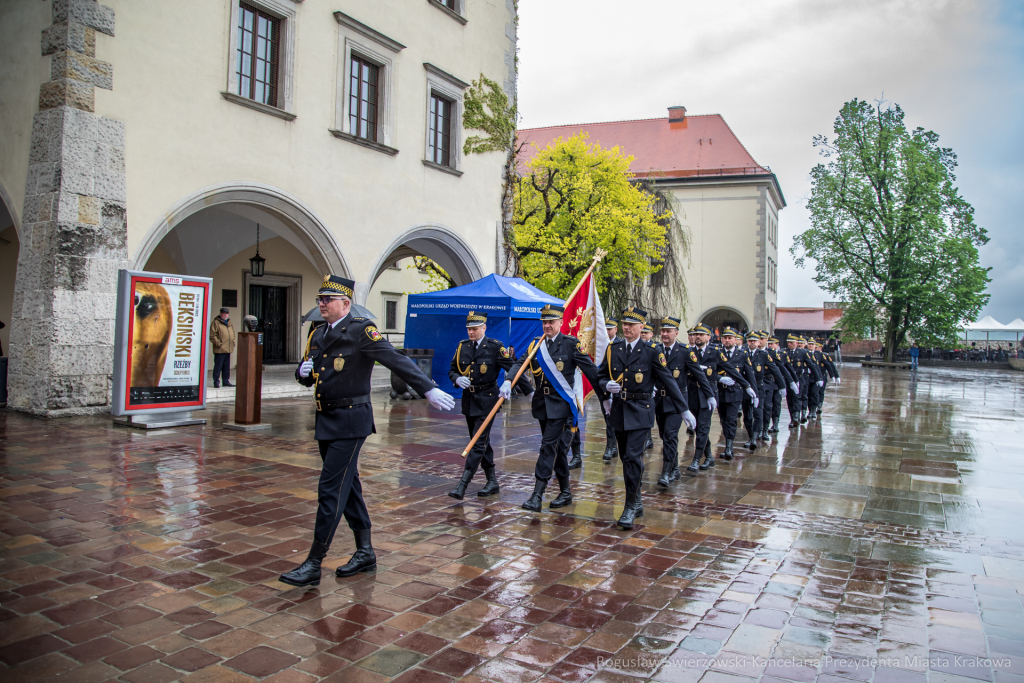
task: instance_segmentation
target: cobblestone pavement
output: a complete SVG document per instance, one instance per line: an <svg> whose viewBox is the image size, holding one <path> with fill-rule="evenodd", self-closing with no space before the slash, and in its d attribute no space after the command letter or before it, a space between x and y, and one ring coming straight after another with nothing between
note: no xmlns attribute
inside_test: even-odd
<svg viewBox="0 0 1024 683"><path fill-rule="evenodd" d="M283 399L263 406L272 433L242 434L221 428L231 406L212 407L209 426L147 433L112 426L108 417L45 422L0 410L0 677L5 681L342 681L354 683L384 681L656 681L694 683L915 683L1024 682L1024 374L928 369L918 375L846 365L842 385L829 389L824 417L765 446L662 492L653 484L660 472L660 441L647 463L644 522L627 533L613 527L624 498L619 465L602 465L603 423L596 414L585 426L585 468L573 472L575 505L534 515L517 507L528 496L539 435L522 399L501 415L493 433L503 493L493 499L478 499L479 474L462 503L445 496L462 468L459 454L467 439L462 416L430 412L424 403L374 399L378 433L367 441L360 462L380 567L376 574L336 580L332 570L347 559L353 544L343 524L318 588L293 589L275 579L302 559L311 539L318 461L308 402Z"/></svg>

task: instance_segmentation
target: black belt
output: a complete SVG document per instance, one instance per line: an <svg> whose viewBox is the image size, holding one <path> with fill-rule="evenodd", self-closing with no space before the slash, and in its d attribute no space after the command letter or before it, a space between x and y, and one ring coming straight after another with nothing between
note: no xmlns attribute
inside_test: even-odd
<svg viewBox="0 0 1024 683"><path fill-rule="evenodd" d="M371 395L364 395L351 397L327 400L314 400L317 411L323 411L337 408L350 407L362 404L370 403Z"/></svg>
<svg viewBox="0 0 1024 683"><path fill-rule="evenodd" d="M497 381L486 384L480 385L471 385L466 388L470 393L475 393L478 391L487 391L492 389L497 386Z"/></svg>
<svg viewBox="0 0 1024 683"><path fill-rule="evenodd" d="M649 400L653 398L651 392L619 392L618 396L624 400Z"/></svg>

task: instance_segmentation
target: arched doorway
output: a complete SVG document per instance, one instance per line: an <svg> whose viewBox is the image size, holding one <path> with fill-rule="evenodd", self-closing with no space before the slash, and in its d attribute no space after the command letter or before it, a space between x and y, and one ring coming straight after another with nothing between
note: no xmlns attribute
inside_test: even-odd
<svg viewBox="0 0 1024 683"><path fill-rule="evenodd" d="M750 323L744 315L735 309L728 307L719 306L708 309L697 318L697 322L701 322L712 330L720 330L726 326L730 326L742 331L747 331L751 329Z"/></svg>
<svg viewBox="0 0 1024 683"><path fill-rule="evenodd" d="M427 289L427 278L417 271L409 269L411 257L424 256L433 261L449 275L457 287L482 278L484 273L474 252L459 235L445 227L436 225L421 225L410 229L391 242L382 252L370 275L366 291L357 291L357 299L376 316L378 326L388 339L396 343L403 343L407 295Z"/></svg>
<svg viewBox="0 0 1024 683"><path fill-rule="evenodd" d="M212 309L215 315L221 307L227 308L237 330L241 330L241 318L247 314L256 315L264 335L264 363L297 363L304 349L301 315L315 306L315 296L324 273L350 274L350 270L332 235L312 211L298 200L275 188L254 184L232 183L201 190L180 202L148 232L132 260L135 269L214 278ZM259 253L266 259L264 277L252 277L249 260L256 252L257 224L259 228Z"/></svg>
<svg viewBox="0 0 1024 683"><path fill-rule="evenodd" d="M12 324L15 283L20 247L19 228L10 199L4 188L0 185L0 322L3 326L0 330L0 356L8 356L10 347L9 341Z"/></svg>

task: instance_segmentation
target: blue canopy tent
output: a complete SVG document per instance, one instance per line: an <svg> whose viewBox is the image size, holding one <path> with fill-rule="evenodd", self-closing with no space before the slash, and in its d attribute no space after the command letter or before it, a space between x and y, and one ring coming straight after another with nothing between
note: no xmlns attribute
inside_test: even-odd
<svg viewBox="0 0 1024 683"><path fill-rule="evenodd" d="M518 356L526 348L530 340L542 333L538 312L546 303L563 304L562 300L547 294L519 278L510 278L492 274L469 284L442 291L410 295L408 299L404 347L434 349L432 379L445 391L460 397L462 390L452 385L448 377L450 362L458 343L467 337L465 324L466 316L471 310L488 314L486 335L514 348Z"/></svg>

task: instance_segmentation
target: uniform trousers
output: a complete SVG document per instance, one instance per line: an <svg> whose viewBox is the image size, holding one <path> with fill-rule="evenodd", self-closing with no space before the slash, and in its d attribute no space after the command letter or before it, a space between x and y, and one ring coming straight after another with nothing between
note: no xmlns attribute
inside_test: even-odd
<svg viewBox="0 0 1024 683"><path fill-rule="evenodd" d="M786 393L787 401L787 408L792 422L795 422L799 420L800 412L800 401L799 390L794 392L792 388L787 387Z"/></svg>
<svg viewBox="0 0 1024 683"><path fill-rule="evenodd" d="M627 494L639 494L641 486L644 470L643 454L650 429L644 428L632 430L615 432L619 456L622 463L623 474Z"/></svg>
<svg viewBox="0 0 1024 683"><path fill-rule="evenodd" d="M465 469L475 472L482 462L484 469L493 469L494 465L493 452L489 437L491 428L493 424L493 420L488 424L466 459ZM470 437L474 435L486 418L486 414L476 416L466 416Z"/></svg>
<svg viewBox="0 0 1024 683"><path fill-rule="evenodd" d="M762 418L762 414L764 403L764 387L761 385L757 387L759 405L754 407L752 398L747 395L744 395L742 406L743 421L745 429L752 435L758 434L761 430Z"/></svg>
<svg viewBox="0 0 1024 683"><path fill-rule="evenodd" d="M367 530L371 528L370 518L363 498L358 472L358 453L366 437L317 441L323 464L318 486L318 506L314 530L314 540L330 546L343 513L351 530Z"/></svg>
<svg viewBox="0 0 1024 683"><path fill-rule="evenodd" d="M560 479L565 479L569 477L567 453L570 447L571 440L572 417L553 419L543 419L539 420L542 433L542 440L535 469L535 477L546 482L550 480L553 474Z"/></svg>
<svg viewBox="0 0 1024 683"><path fill-rule="evenodd" d="M659 436L663 443L663 461L674 465L678 465L678 445L679 431L683 422L683 417L681 413L675 412L667 414L660 411L656 411L656 420L659 432Z"/></svg>
<svg viewBox="0 0 1024 683"><path fill-rule="evenodd" d="M806 373L801 375L799 386L800 390L799 401L800 399L799 406L801 410L807 410L809 403L809 390L811 382L809 374Z"/></svg>
<svg viewBox="0 0 1024 683"><path fill-rule="evenodd" d="M776 387L773 391L773 401L771 415L774 421L780 420L783 400L783 389Z"/></svg>
<svg viewBox="0 0 1024 683"><path fill-rule="evenodd" d="M571 450L574 456L581 454L581 441L582 423L577 428L572 437L571 442Z"/></svg>
<svg viewBox="0 0 1024 683"><path fill-rule="evenodd" d="M695 431L695 456L699 457L702 454L709 453L709 435L711 424L713 411L707 407L701 407L697 414L697 423Z"/></svg>
<svg viewBox="0 0 1024 683"><path fill-rule="evenodd" d="M772 420L774 413L776 394L776 390L774 382L769 383L765 383L762 395L762 428L766 427Z"/></svg>
<svg viewBox="0 0 1024 683"><path fill-rule="evenodd" d="M720 420L724 437L728 440L734 440L737 432L737 423L740 407L740 402L723 402L718 408Z"/></svg>
<svg viewBox="0 0 1024 683"><path fill-rule="evenodd" d="M820 389L812 378L809 382L810 385L808 389L808 407L809 411L814 412L821 403Z"/></svg>

